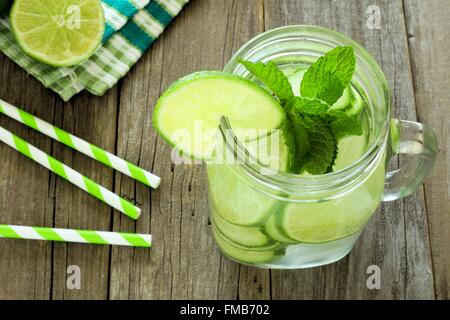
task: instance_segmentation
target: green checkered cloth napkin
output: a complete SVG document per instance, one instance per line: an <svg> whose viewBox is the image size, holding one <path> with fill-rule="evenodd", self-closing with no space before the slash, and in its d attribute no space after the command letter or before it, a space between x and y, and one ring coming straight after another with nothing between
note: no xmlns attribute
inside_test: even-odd
<svg viewBox="0 0 450 320"><path fill-rule="evenodd" d="M114 31L109 36L105 36L105 42L89 60L77 66L69 68L54 68L38 62L32 59L22 52L16 43L10 29L8 19L0 19L0 50L49 88L59 94L63 100L67 101L76 94L83 90L87 90L95 95L102 95L117 83L120 78L127 74L130 69L140 58L144 53L189 0L150 0L146 5L122 24L110 25L114 27ZM112 5L115 0L101 0L105 3ZM109 13L105 12L107 24L111 20ZM145 0L140 1L140 3L145 4Z"/></svg>
<svg viewBox="0 0 450 320"><path fill-rule="evenodd" d="M132 17L140 10L149 4L150 0L101 0L102 5L105 17L105 31L103 39L103 42L106 42L112 35L123 27L128 21Z"/></svg>

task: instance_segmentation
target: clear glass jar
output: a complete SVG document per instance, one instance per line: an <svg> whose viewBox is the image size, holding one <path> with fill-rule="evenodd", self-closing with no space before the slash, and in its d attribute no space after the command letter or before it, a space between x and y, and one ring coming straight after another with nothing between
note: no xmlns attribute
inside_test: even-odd
<svg viewBox="0 0 450 320"><path fill-rule="evenodd" d="M227 64L224 71L255 80L243 66L236 62L238 58L253 61L273 62L283 69L299 65L310 64L336 46L353 46L357 64L351 87L364 98L367 133L367 144L362 156L344 168L324 175L302 176L281 172L249 160L249 152L238 142L235 134L226 119L222 119L217 159L229 157L230 150L234 161L224 160L222 164L211 164L207 165L212 227L217 244L228 257L241 263L281 269L305 268L331 263L342 258L351 250L370 217L376 210L380 202L398 199L415 191L432 167L438 149L436 138L432 130L422 124L414 122L391 119L391 103L390 90L383 72L372 56L361 46L347 37L334 31L314 26L289 26L271 30L256 37L244 45ZM408 160L396 171L386 172L387 161L395 154L409 154Z"/></svg>

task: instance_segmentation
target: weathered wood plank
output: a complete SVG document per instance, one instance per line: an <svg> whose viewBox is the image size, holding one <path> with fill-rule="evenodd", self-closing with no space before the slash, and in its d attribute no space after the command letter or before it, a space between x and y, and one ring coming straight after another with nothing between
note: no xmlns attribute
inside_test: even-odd
<svg viewBox="0 0 450 320"><path fill-rule="evenodd" d="M387 298L434 298L432 269L435 273L434 284L437 298L449 298L449 232L446 227L449 216L449 117L444 108L448 105L449 65L444 45L450 43L448 37L437 31L449 29L445 0L424 3L418 0L392 1L321 0L289 1L232 1L197 0L191 2L119 86L100 99L84 94L65 104L3 56L0 56L1 82L0 97L17 105L24 105L26 110L164 177L160 190L154 191L24 127L0 116L0 124L23 137L81 172L142 206L143 214L138 223L128 219L32 162L0 143L0 162L3 166L0 182L0 223L7 223L139 232L151 232L154 236L154 246L151 250L12 240L0 240L0 299L198 299ZM435 173L425 186L426 207L422 190L404 200L382 205L351 254L336 264L313 269L290 271L271 271L239 265L222 256L213 241L209 221L204 166L172 166L169 147L156 134L151 124L151 117L156 99L173 81L186 74L204 69L221 69L234 51L250 38L266 29L294 23L322 25L345 33L364 45L377 59L388 77L393 91L395 117L416 120L414 94L415 90L419 119L433 126L440 137L445 137ZM82 273L82 290L67 290L66 271L68 265L79 265ZM373 264L381 266L382 290L368 290L366 268ZM366 28L366 10L370 4L381 8L381 31ZM431 253L427 227L431 232ZM411 72L411 64L414 75L414 87Z"/></svg>
<svg viewBox="0 0 450 320"><path fill-rule="evenodd" d="M80 244L67 244L59 243L55 245L53 260L53 282L52 299L104 299L108 298L110 250L110 246L92 246ZM86 93L81 94L66 104L58 103L55 113L54 124L75 135L101 147L110 152L115 153L117 109L117 89L112 89L104 97L98 98ZM112 221L112 208L65 181L59 178L56 182L55 203L55 226L65 228L99 230L110 231ZM113 170L87 157L56 142L53 146L53 152L54 156L83 174L111 190L114 188ZM67 268L72 265L79 266L81 273L81 289L68 289L66 285ZM116 211L113 215L122 215Z"/></svg>
<svg viewBox="0 0 450 320"><path fill-rule="evenodd" d="M138 298L165 299L218 298L238 298L238 287L244 296L259 295L259 288L249 288L239 285L239 265L221 256L213 241L209 221L206 189L205 168L199 165L172 165L169 146L157 136L151 124L151 116L156 99L171 83L180 77L198 70L221 69L233 52L247 40L261 31L261 6L254 6L255 2L233 1L193 1L185 9L124 81L121 93L119 123L118 154L153 171L163 177L160 190L150 192L144 187L122 177L118 177L116 187L118 191L135 190L135 197L139 203L144 203L143 216L136 225L126 219L115 217L114 228L143 231L151 231L154 236L154 247L149 251L113 249L111 268L111 299ZM253 279L253 274L266 274L268 279L268 270L247 270L245 278ZM253 295L248 291L256 289L257 294ZM269 286L264 287L268 294Z"/></svg>
<svg viewBox="0 0 450 320"><path fill-rule="evenodd" d="M273 271L273 299L300 298L433 298L433 290L430 253L428 243L427 224L422 190L404 200L383 204L379 213L375 214L360 240L349 256L337 263L312 270L286 271ZM309 1L265 1L265 20L267 29L288 24L311 24L324 26L345 33L366 47L376 58L384 70L393 90L395 116L404 119L416 119L414 98L402 3L398 1ZM377 265L381 268L382 286L380 290L368 290L366 286L366 268L371 265ZM369 5L377 5L381 11L381 30L367 28L366 11Z"/></svg>
<svg viewBox="0 0 450 320"><path fill-rule="evenodd" d="M9 259L1 259L1 270L11 270L12 274L8 272L1 272L1 282L7 289L0 292L2 298L19 299L23 298L56 299L74 298L95 299L106 298L108 293L109 247L72 244L54 244L47 242L1 240L1 252ZM65 181L48 172L49 171L2 144L0 156L7 165L1 179L0 198L2 217L2 223L101 230L109 230L111 225L111 208ZM95 98L85 94L73 99L72 103L65 104L48 90L21 71L9 61L2 57L2 74L4 86L0 88L2 98L24 108L33 114L113 152L115 147L117 91L113 89L105 98ZM79 171L111 189L113 185L113 175L111 170L16 122L2 119L2 123L9 129ZM81 270L81 290L68 290L66 284L68 265L78 265Z"/></svg>
<svg viewBox="0 0 450 320"><path fill-rule="evenodd" d="M450 62L449 58L450 46L450 19L450 2L446 0L428 1L406 0L404 2L411 59L418 116L419 120L431 126L435 131L439 139L440 150L433 173L425 182L425 195L431 241L436 299L450 299L450 230L448 226L450 219L450 129L450 115L449 111L450 99Z"/></svg>
<svg viewBox="0 0 450 320"><path fill-rule="evenodd" d="M0 142L0 223L5 224L44 226L52 226L53 216L53 194L54 184L50 179L50 175L48 171L11 148ZM0 244L0 299L49 299L51 295L51 263L53 247L51 243L21 240L15 240L1 239ZM55 96L41 86L39 82L28 77L26 73L4 56L0 54L0 97L4 100L16 105L20 106L46 120L52 120L55 106ZM0 125L45 151L50 152L51 148L51 140L0 114Z"/></svg>

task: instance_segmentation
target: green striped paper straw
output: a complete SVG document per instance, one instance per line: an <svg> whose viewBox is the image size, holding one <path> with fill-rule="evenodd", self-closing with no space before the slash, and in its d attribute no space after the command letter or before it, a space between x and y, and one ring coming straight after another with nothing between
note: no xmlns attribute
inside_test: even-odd
<svg viewBox="0 0 450 320"><path fill-rule="evenodd" d="M26 112L0 99L0 112L9 117L28 126L64 144L69 147L74 149L112 168L141 182L146 185L156 189L160 184L161 179L157 176L106 151L61 129Z"/></svg>
<svg viewBox="0 0 450 320"><path fill-rule="evenodd" d="M137 219L140 215L141 211L139 208L88 178L82 175L76 171L25 141L2 127L0 127L0 140L36 162L85 191L123 213L133 219Z"/></svg>
<svg viewBox="0 0 450 320"><path fill-rule="evenodd" d="M25 239L51 241L66 242L83 243L109 245L129 246L138 247L151 247L152 243L152 236L147 234L140 234L113 232L68 229L50 228L24 226L6 225L0 225L0 238L21 239Z"/></svg>

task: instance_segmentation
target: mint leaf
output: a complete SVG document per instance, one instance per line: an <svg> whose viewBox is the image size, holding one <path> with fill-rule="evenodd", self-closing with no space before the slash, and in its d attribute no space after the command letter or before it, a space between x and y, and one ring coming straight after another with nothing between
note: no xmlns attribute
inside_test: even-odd
<svg viewBox="0 0 450 320"><path fill-rule="evenodd" d="M363 135L362 125L359 118L359 114L353 114L349 115L344 111L337 110L328 114L329 120L329 126L335 137L337 141L338 140L346 136L357 135Z"/></svg>
<svg viewBox="0 0 450 320"><path fill-rule="evenodd" d="M288 171L292 173L301 173L304 169L304 165L307 161L310 153L309 144L309 135L308 128L312 127L313 123L310 117L315 116L322 115L329 109L327 104L317 99L312 99L300 97L293 97L286 103L285 108L287 115L283 128L283 133L286 145L289 151L288 162Z"/></svg>
<svg viewBox="0 0 450 320"><path fill-rule="evenodd" d="M262 62L253 63L253 62L238 59L238 62L245 66L250 73L251 73L266 85L282 102L290 99L294 97L291 86L288 79L284 74L276 65L276 64L270 61L270 62L266 64Z"/></svg>
<svg viewBox="0 0 450 320"><path fill-rule="evenodd" d="M342 96L345 89L338 77L331 73L326 71L321 74L321 78L320 85L316 89L315 97L324 101L331 106Z"/></svg>
<svg viewBox="0 0 450 320"><path fill-rule="evenodd" d="M327 111L329 106L324 102L318 99L313 99L302 97L294 97L287 102L286 107L288 110L293 109L300 113L304 113L312 115L322 115Z"/></svg>
<svg viewBox="0 0 450 320"><path fill-rule="evenodd" d="M301 88L301 94L305 97L321 99L331 105L337 101L342 94L345 88L349 83L355 70L355 66L356 62L352 47L337 47L318 59L307 71L302 79Z"/></svg>
<svg viewBox="0 0 450 320"><path fill-rule="evenodd" d="M242 64L256 77L266 85L279 99L286 113L286 119L282 127L282 131L285 143L289 151L287 170L292 173L299 174L305 171L311 174L322 174L331 171L338 153L337 142L343 137L350 135L362 135L362 128L359 118L359 114L363 105L359 104L348 96L341 102L350 104L337 108L329 108L342 97L345 89L349 84L355 70L355 56L351 47L337 47L316 61L306 72L303 77L300 88L302 96L295 96L288 78L278 68L272 61L266 64L261 62L255 63L249 61L237 60Z"/></svg>
<svg viewBox="0 0 450 320"><path fill-rule="evenodd" d="M319 118L312 119L312 125L308 130L309 152L308 158L304 165L303 169L312 174L322 174L328 171L331 166L332 168L337 152L337 144L332 132L328 126L325 119L317 117Z"/></svg>
<svg viewBox="0 0 450 320"><path fill-rule="evenodd" d="M333 168L335 164L336 159L338 155L338 150L339 152L337 143L336 141L336 147L334 153L333 158L329 166L326 171L328 173L333 171Z"/></svg>
<svg viewBox="0 0 450 320"><path fill-rule="evenodd" d="M302 125L301 120L295 119L295 121L289 117L287 118L282 127L282 133L284 138L284 142L288 150L287 169L288 172L298 174L302 172L303 166L307 159L309 152L309 148L306 128Z"/></svg>
<svg viewBox="0 0 450 320"><path fill-rule="evenodd" d="M326 120L325 113L328 107L324 102L317 99L312 99L300 97L295 97L289 101L286 108L287 114L287 118L283 127L283 133L286 145L289 151L288 164L288 171L292 173L301 173L305 170L312 174L320 174L326 172L334 160L336 152L336 143L331 130Z"/></svg>

